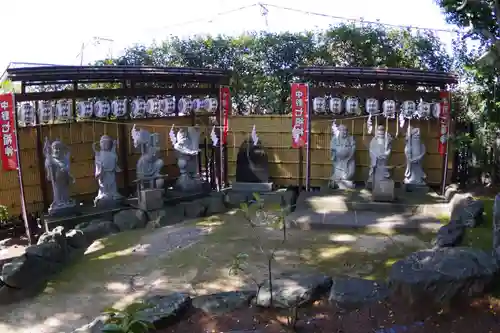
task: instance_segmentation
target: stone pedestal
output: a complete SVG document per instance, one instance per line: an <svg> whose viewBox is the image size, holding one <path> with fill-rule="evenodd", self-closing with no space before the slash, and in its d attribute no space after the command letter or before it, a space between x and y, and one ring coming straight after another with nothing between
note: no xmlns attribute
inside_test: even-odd
<svg viewBox="0 0 500 333"><path fill-rule="evenodd" d="M355 186L354 182L353 181L345 180L340 180L336 181L331 181L330 183L330 187L333 189L345 190L349 189L353 189Z"/></svg>
<svg viewBox="0 0 500 333"><path fill-rule="evenodd" d="M271 192L273 188L273 182L261 183L237 182L234 182L233 184L232 182L232 189L233 191L242 192L252 192L252 193L256 192L260 193Z"/></svg>
<svg viewBox="0 0 500 333"><path fill-rule="evenodd" d="M164 203L163 200L163 189L146 189L139 192L138 202L140 210L149 211L156 210L162 208Z"/></svg>
<svg viewBox="0 0 500 333"><path fill-rule="evenodd" d="M410 192L419 193L425 194L429 192L429 188L427 185L423 184L424 185L410 184L404 184L404 189L406 192Z"/></svg>
<svg viewBox="0 0 500 333"><path fill-rule="evenodd" d="M63 206L55 207L50 207L48 210L48 215L54 217L59 217L74 214L77 209L77 204L75 203L71 203L73 204L68 204Z"/></svg>
<svg viewBox="0 0 500 333"><path fill-rule="evenodd" d="M382 179L376 181L372 183L373 188L372 191L372 200L382 202L390 202L395 201L395 185L393 179Z"/></svg>

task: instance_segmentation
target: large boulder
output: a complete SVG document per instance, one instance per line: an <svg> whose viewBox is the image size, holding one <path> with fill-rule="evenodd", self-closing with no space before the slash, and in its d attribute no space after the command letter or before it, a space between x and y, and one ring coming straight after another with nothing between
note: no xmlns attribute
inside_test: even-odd
<svg viewBox="0 0 500 333"><path fill-rule="evenodd" d="M117 227L110 221L93 220L93 221L82 223L77 225L75 229L81 230L85 236L86 240L88 244L92 244L95 240L109 236L111 234L118 232Z"/></svg>
<svg viewBox="0 0 500 333"><path fill-rule="evenodd" d="M367 303L384 300L389 294L389 290L386 283L373 281L355 277L334 277L329 297L329 302L336 305L340 306L341 308L354 306L355 307L363 305Z"/></svg>
<svg viewBox="0 0 500 333"><path fill-rule="evenodd" d="M49 264L47 261L35 256L29 256L24 255L17 258L10 262L3 265L2 270L2 281L8 286L12 288L24 289L24 288L28 289L39 284L42 281L46 281L54 271L54 266Z"/></svg>
<svg viewBox="0 0 500 333"><path fill-rule="evenodd" d="M457 246L461 244L463 240L465 233L465 226L459 222L455 221L451 221L451 222L447 224L440 227L437 234L432 243L433 246L437 248L450 247Z"/></svg>
<svg viewBox="0 0 500 333"><path fill-rule="evenodd" d="M267 280L261 285L254 300L255 304L262 307L289 308L298 307L302 305L307 304L316 300L329 291L332 284L331 277L316 274L292 273L286 273L273 279L272 282L272 305L271 302L271 288Z"/></svg>
<svg viewBox="0 0 500 333"><path fill-rule="evenodd" d="M476 200L469 194L456 194L453 198L450 203L451 207L450 220L459 222L467 227L473 228L483 223L484 202L480 200Z"/></svg>
<svg viewBox="0 0 500 333"><path fill-rule="evenodd" d="M119 231L123 231L141 228L145 227L147 223L147 216L146 212L138 209L131 209L127 210L123 210L115 214L113 218L113 223L118 227Z"/></svg>
<svg viewBox="0 0 500 333"><path fill-rule="evenodd" d="M140 315L147 319L148 321L152 322L157 330L162 329L178 321L185 312L191 308L191 299L187 294L179 293L172 293L174 294L162 295L156 295L148 297L144 300L145 303L151 305L151 307L140 312Z"/></svg>
<svg viewBox="0 0 500 333"><path fill-rule="evenodd" d="M413 253L404 259L397 261L391 268L389 276L389 283L395 297L404 300L411 305L423 305L427 307L432 304L442 308L451 305L451 301L469 297L480 296L485 292L500 270L499 263L494 256L479 249L464 247L448 247L429 250L422 250Z"/></svg>
<svg viewBox="0 0 500 333"><path fill-rule="evenodd" d="M211 314L219 314L233 311L241 308L248 307L252 298L255 297L256 293L255 291L232 291L230 292L222 292L208 295L204 295L196 297L192 299L192 304L194 308L200 309L205 312Z"/></svg>

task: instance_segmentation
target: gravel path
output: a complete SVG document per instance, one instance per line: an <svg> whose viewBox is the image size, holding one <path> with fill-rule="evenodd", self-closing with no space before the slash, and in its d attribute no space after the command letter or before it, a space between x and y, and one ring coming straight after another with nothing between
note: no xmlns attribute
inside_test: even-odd
<svg viewBox="0 0 500 333"><path fill-rule="evenodd" d="M165 286L165 279L162 269L158 267L157 260L167 256L174 251L186 248L200 241L204 235L210 233L210 229L178 225L158 229L142 237L138 244L123 251L126 254L138 256L137 261L125 267L109 267L109 273L106 277L106 281L88 281L76 292L69 293L57 292L52 293L47 292L33 299L16 304L0 307L0 332L19 333L47 333L70 332L74 329L86 324L99 314L102 309L113 304L120 306L155 290L155 286L160 280ZM180 280L167 279L170 288L177 289L185 287ZM92 251L92 246L88 249Z"/></svg>

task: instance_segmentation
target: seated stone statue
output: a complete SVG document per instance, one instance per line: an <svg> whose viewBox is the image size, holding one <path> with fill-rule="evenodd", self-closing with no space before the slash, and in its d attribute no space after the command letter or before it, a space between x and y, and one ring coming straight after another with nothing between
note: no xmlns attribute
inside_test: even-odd
<svg viewBox="0 0 500 333"><path fill-rule="evenodd" d="M174 148L176 150L178 159L177 163L180 171L180 175L177 181L177 187L182 190L187 191L198 190L201 185L201 180L199 179L198 168L199 142L199 133L196 128L191 127L186 130L182 128L177 132Z"/></svg>
<svg viewBox="0 0 500 333"><path fill-rule="evenodd" d="M68 147L63 144L62 142L57 140L50 143L46 137L44 151L45 159L45 167L47 176L47 180L51 182L53 194L53 201L48 210L50 216L60 211L75 207L76 203L70 196L70 185L76 181L70 172L70 155Z"/></svg>
<svg viewBox="0 0 500 333"><path fill-rule="evenodd" d="M111 203L119 200L123 197L118 192L116 180L116 172L122 172L118 165L118 157L116 150L117 142L107 135L103 135L100 140L99 145L99 150L93 147L95 155L95 178L97 179L99 188L98 193L94 200L94 206L98 206L102 203Z"/></svg>
<svg viewBox="0 0 500 333"><path fill-rule="evenodd" d="M164 163L162 159L158 157L158 151L160 150L159 143L159 134L155 133L151 134L147 131L142 129L139 131L135 130L135 125L132 134L135 147L141 146L141 156L138 161L136 166L137 180L139 181L141 189L148 188L163 188L164 184L163 176L161 173Z"/></svg>
<svg viewBox="0 0 500 333"><path fill-rule="evenodd" d="M404 183L412 185L418 185L422 186L426 185L425 182L426 176L424 172L422 164L423 158L426 152L425 145L421 143L420 136L420 132L419 128L412 128L410 131L410 135L406 139L406 143L404 152L406 157L406 167Z"/></svg>
<svg viewBox="0 0 500 333"><path fill-rule="evenodd" d="M345 187L352 188L353 184L352 180L355 173L355 157L356 143L353 136L349 135L346 126L339 124L337 133L334 133L331 140L331 157L333 166L333 170L330 182L330 188L338 187L342 188Z"/></svg>
<svg viewBox="0 0 500 333"><path fill-rule="evenodd" d="M388 163L391 151L392 136L388 133L385 132L384 126L380 125L377 129L375 135L372 139L370 143L369 149L370 159L370 167L369 172L368 183L373 183L373 178L390 179L390 174L388 168Z"/></svg>

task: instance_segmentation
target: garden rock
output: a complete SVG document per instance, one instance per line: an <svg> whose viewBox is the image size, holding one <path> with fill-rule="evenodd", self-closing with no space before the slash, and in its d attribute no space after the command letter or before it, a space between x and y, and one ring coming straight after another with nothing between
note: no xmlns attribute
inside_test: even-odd
<svg viewBox="0 0 500 333"><path fill-rule="evenodd" d="M107 236L117 231L116 228L117 228L112 222L108 221L95 220L90 222L86 223L79 224L76 228L82 231L85 236L87 243L90 244L96 240Z"/></svg>
<svg viewBox="0 0 500 333"><path fill-rule="evenodd" d="M388 287L385 283L381 283L356 277L334 277L331 289L330 288L329 302L337 305L341 307L352 306L357 306L373 302L380 301L388 297L389 291Z"/></svg>
<svg viewBox="0 0 500 333"><path fill-rule="evenodd" d="M92 322L73 331L70 333L101 333L108 318L109 317L105 315L101 315L93 320Z"/></svg>
<svg viewBox="0 0 500 333"><path fill-rule="evenodd" d="M450 218L451 221L458 221L467 227L475 227L483 222L484 204L481 200L474 200L470 194L456 194L450 203L451 207L451 211Z"/></svg>
<svg viewBox="0 0 500 333"><path fill-rule="evenodd" d="M184 202L180 204L184 209L184 216L189 219L201 217L205 216L205 213L207 208L204 199L199 199L189 202Z"/></svg>
<svg viewBox="0 0 500 333"><path fill-rule="evenodd" d="M256 293L255 291L232 291L230 292L224 292L208 295L199 296L192 299L192 303L194 308L200 309L207 313L212 314L219 314L233 311L241 308L248 307L250 303L251 299L255 297Z"/></svg>
<svg viewBox="0 0 500 333"><path fill-rule="evenodd" d="M222 213L226 211L226 209L224 203L224 195L221 193L215 193L206 198L206 213L205 211L206 216L208 216Z"/></svg>
<svg viewBox="0 0 500 333"><path fill-rule="evenodd" d="M272 307L279 308L286 308L297 307L315 301L330 289L332 282L331 277L315 274L291 273L287 273L273 279L272 284ZM268 281L265 281L258 291L254 301L256 305L263 307L271 307L271 294Z"/></svg>
<svg viewBox="0 0 500 333"><path fill-rule="evenodd" d="M53 242L61 244L61 245L65 243L66 240L64 228L63 226L59 226L48 232L43 233L39 238L37 244L38 245L46 243L50 243Z"/></svg>
<svg viewBox="0 0 500 333"><path fill-rule="evenodd" d="M460 245L463 239L465 232L465 226L460 223L456 221L452 221L445 225L441 226L437 234L432 243L435 248L451 247L455 246Z"/></svg>
<svg viewBox="0 0 500 333"><path fill-rule="evenodd" d="M85 236L82 230L75 229L71 229L66 235L66 237L67 245L75 249L84 249L89 245L86 240Z"/></svg>
<svg viewBox="0 0 500 333"><path fill-rule="evenodd" d="M6 264L2 268L2 281L8 286L12 288L28 289L37 285L37 280L43 281L49 277L52 273L53 267L52 265L47 265L46 261L34 256L30 257L23 255Z"/></svg>
<svg viewBox="0 0 500 333"><path fill-rule="evenodd" d="M391 268L389 276L389 283L394 294L399 299L403 299L411 305L425 304L425 306L432 305L449 306L451 300L467 297L473 297L482 295L490 285L495 276L500 270L499 264L494 256L479 249L464 247L449 247L436 249L417 251L402 260L397 261Z"/></svg>
<svg viewBox="0 0 500 333"><path fill-rule="evenodd" d="M191 299L187 294L177 293L166 295L156 295L145 299L144 302L151 305L153 307L141 311L140 315L145 317L149 321L153 322L156 329L162 329L175 322L188 310L191 308Z"/></svg>
<svg viewBox="0 0 500 333"><path fill-rule="evenodd" d="M146 212L136 209L131 209L127 210L123 210L114 215L113 219L113 223L118 227L119 231L123 231L141 228L145 227L147 223L147 217Z"/></svg>

